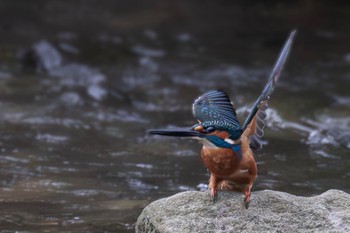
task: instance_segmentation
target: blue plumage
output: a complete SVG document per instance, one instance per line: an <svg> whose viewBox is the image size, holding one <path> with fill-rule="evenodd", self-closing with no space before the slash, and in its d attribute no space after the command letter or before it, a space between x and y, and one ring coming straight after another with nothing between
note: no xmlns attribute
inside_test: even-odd
<svg viewBox="0 0 350 233"><path fill-rule="evenodd" d="M242 132L240 124L237 119L235 109L234 109L230 100L226 93L217 90L215 91L210 91L197 98L193 104L193 114L200 122L203 128L214 127L215 129L227 131L230 135L230 138L234 140L240 137Z"/></svg>

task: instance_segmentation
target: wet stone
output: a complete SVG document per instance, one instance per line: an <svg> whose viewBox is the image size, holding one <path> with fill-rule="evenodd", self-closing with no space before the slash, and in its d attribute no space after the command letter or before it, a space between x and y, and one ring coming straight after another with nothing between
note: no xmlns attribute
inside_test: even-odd
<svg viewBox="0 0 350 233"><path fill-rule="evenodd" d="M63 60L61 55L56 48L47 41L43 40L34 45L34 50L36 53L38 57L39 67L40 68L47 71L55 68L61 66Z"/></svg>
<svg viewBox="0 0 350 233"><path fill-rule="evenodd" d="M22 64L25 68L30 68L34 69L38 72L47 72L51 70L61 66L63 61L62 55L59 52L51 43L45 40L41 40L33 45L30 49L23 51L18 55L20 60L21 60Z"/></svg>

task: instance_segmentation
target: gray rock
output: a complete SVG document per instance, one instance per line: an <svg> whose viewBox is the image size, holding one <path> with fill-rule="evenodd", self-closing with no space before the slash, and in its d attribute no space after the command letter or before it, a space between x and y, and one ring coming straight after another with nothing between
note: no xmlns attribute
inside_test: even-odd
<svg viewBox="0 0 350 233"><path fill-rule="evenodd" d="M94 99L98 101L102 101L107 95L107 90L100 85L107 79L101 72L96 69L91 68L85 65L79 64L68 64L70 65L65 65L49 71L49 75L60 78L60 83L62 86L73 87L86 87L87 94Z"/></svg>
<svg viewBox="0 0 350 233"><path fill-rule="evenodd" d="M249 209L245 209L243 202L243 194L232 192L219 192L219 197L216 203L211 203L208 192L189 191L177 194L173 196L155 201L146 207L138 218L136 226L136 232L140 233L145 232L161 233L172 232L222 232L325 232L350 232L350 195L342 191L336 190L330 190L320 195L312 197L301 197L282 192L266 190L252 193L252 199Z"/></svg>
<svg viewBox="0 0 350 233"><path fill-rule="evenodd" d="M33 48L35 54L38 61L38 65L37 69L47 71L51 70L60 66L61 66L63 60L61 55L57 49L51 44L47 41L46 40L42 40L34 45Z"/></svg>
<svg viewBox="0 0 350 233"><path fill-rule="evenodd" d="M103 100L106 96L107 95L107 91L105 89L98 85L92 85L87 88L87 92L90 96L90 97L94 98L94 99L99 101Z"/></svg>
<svg viewBox="0 0 350 233"><path fill-rule="evenodd" d="M59 51L55 47L54 45L49 42L45 40L41 40L33 45L30 49L19 50L17 54L18 59L21 61L22 69L27 70L33 70L39 73L44 73L61 66L63 62L63 58Z"/></svg>

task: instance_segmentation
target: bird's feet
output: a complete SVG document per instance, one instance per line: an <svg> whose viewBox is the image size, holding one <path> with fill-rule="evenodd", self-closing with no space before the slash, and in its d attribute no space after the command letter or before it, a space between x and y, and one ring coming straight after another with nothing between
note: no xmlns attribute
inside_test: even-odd
<svg viewBox="0 0 350 233"><path fill-rule="evenodd" d="M251 187L249 187L244 191L245 199L244 197L245 208L248 209L250 202L251 191Z"/></svg>
<svg viewBox="0 0 350 233"><path fill-rule="evenodd" d="M217 195L218 197L217 193L217 189L215 188L210 188L210 194L212 202L215 203L217 199Z"/></svg>

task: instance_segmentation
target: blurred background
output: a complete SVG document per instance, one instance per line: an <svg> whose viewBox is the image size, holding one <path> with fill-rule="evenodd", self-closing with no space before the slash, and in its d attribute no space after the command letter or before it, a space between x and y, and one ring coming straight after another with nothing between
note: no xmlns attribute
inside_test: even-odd
<svg viewBox="0 0 350 233"><path fill-rule="evenodd" d="M194 141L150 136L145 133L147 129L174 126L192 126L195 122L191 110L192 101L202 93L214 89L224 89L233 101L242 122L251 105L260 93L281 48L290 31L297 28L298 34L289 60L271 100L265 133L266 146L256 154L259 174L253 190L271 189L306 196L317 195L331 188L350 192L350 116L350 4L345 1L248 1L210 0L194 1L168 1L160 0L144 1L86 0L74 1L42 0L32 1L19 0L15 1L0 1L0 108L0 232L134 232L134 223L144 207L154 200L187 190L205 190L209 175L199 157L201 145Z"/></svg>

